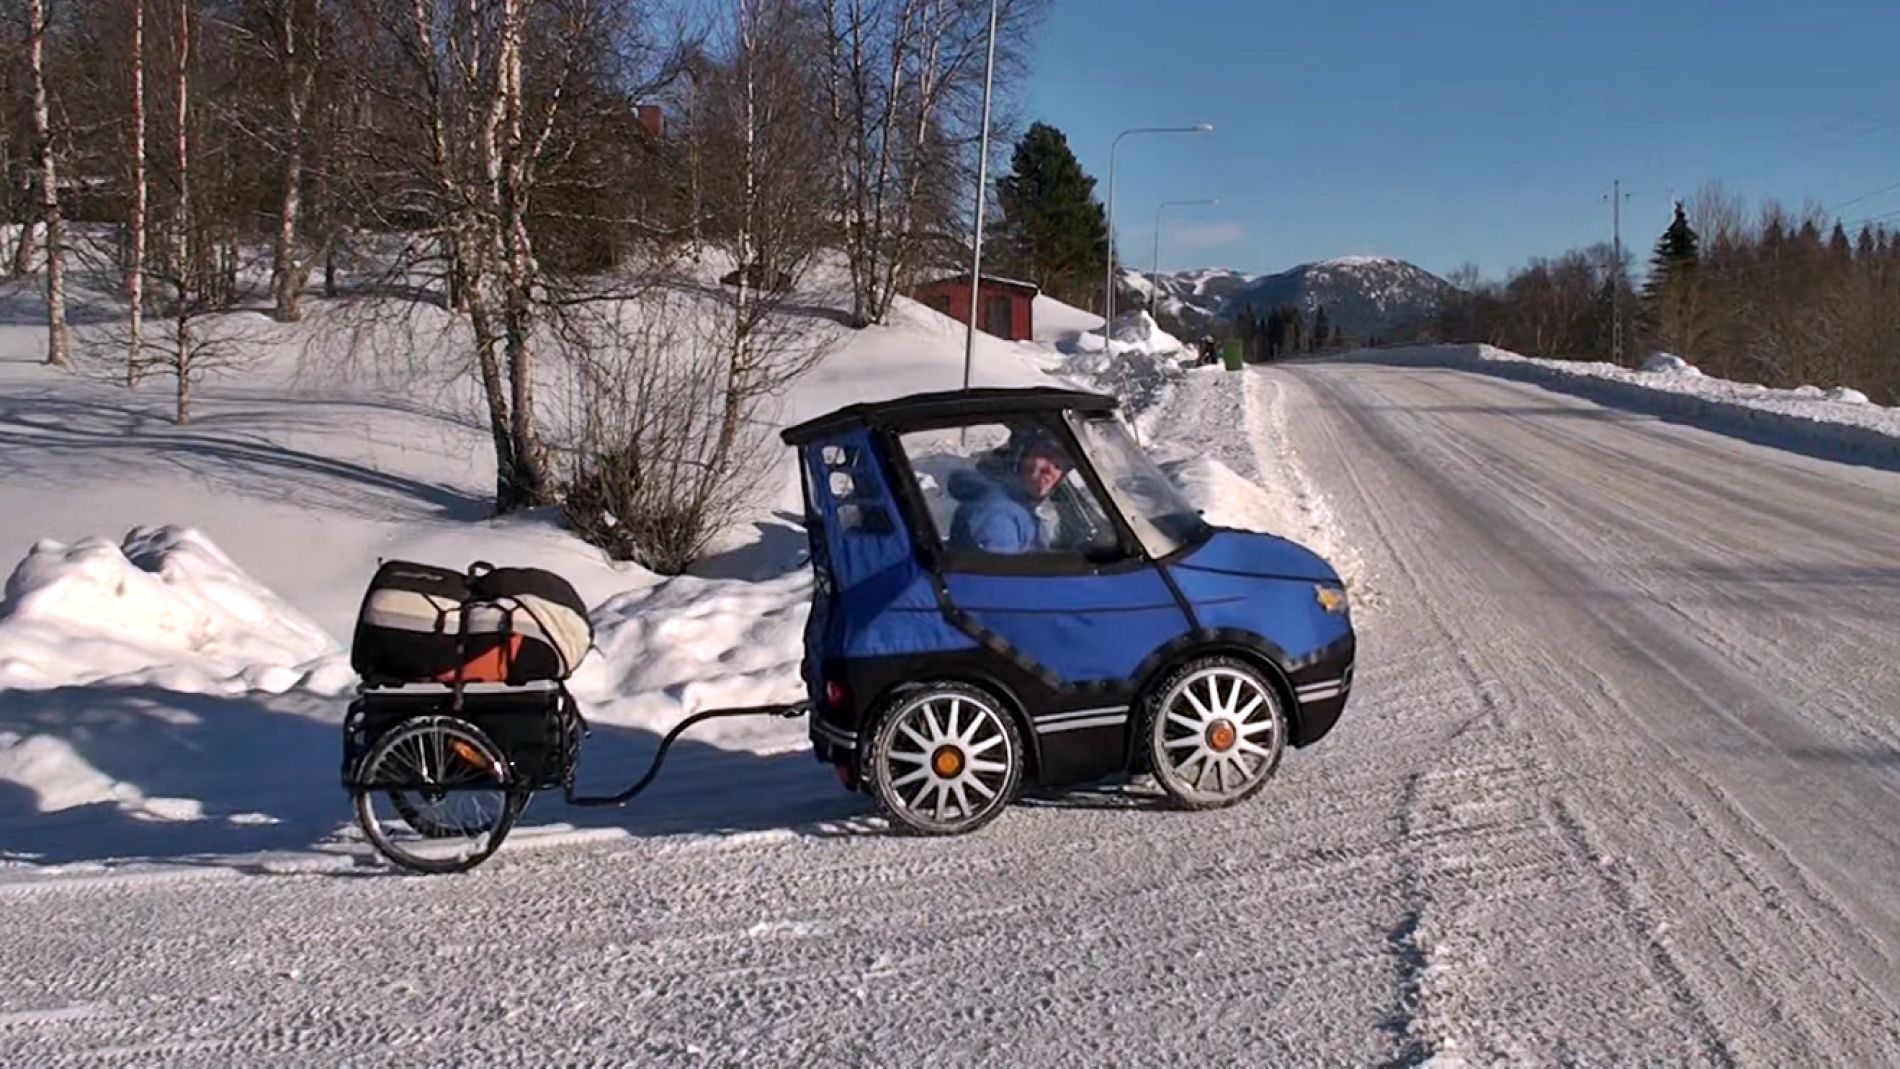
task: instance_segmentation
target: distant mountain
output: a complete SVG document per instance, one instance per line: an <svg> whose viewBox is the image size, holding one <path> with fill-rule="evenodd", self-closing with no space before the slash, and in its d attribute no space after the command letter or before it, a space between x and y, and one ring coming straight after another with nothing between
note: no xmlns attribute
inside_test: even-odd
<svg viewBox="0 0 1900 1069"><path fill-rule="evenodd" d="M1219 317L1225 304L1260 276L1224 269L1203 269L1160 275L1159 313L1178 322L1193 336L1198 336L1212 320ZM1124 269L1122 273L1123 286L1146 299L1150 288L1150 277L1147 272Z"/></svg>
<svg viewBox="0 0 1900 1069"><path fill-rule="evenodd" d="M1302 309L1309 324L1322 306L1332 327L1358 339L1397 333L1434 318L1457 289L1449 282L1406 261L1386 257L1350 256L1301 265L1283 272L1254 279L1231 295L1217 310L1221 318L1231 321L1245 308L1252 308L1256 316L1264 317L1272 307L1291 304Z"/></svg>

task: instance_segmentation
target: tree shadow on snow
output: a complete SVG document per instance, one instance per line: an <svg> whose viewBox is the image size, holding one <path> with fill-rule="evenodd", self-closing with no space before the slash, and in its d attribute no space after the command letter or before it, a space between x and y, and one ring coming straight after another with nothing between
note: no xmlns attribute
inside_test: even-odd
<svg viewBox="0 0 1900 1069"><path fill-rule="evenodd" d="M75 472L90 468L100 476L123 478L128 469L162 467L182 470L217 487L254 497L378 518L388 518L390 506L426 506L443 519L474 520L488 515L489 502L446 485L406 477L337 458L298 450L257 438L219 434L217 422L181 427L132 406L44 397L0 399L0 448L11 472L69 484Z"/></svg>
<svg viewBox="0 0 1900 1069"><path fill-rule="evenodd" d="M299 694L225 697L180 693L154 687L92 687L0 692L0 731L34 747L39 790L0 780L0 864L40 866L142 862L242 868L245 855L339 851L368 859L341 776L341 721L348 699ZM655 783L623 808L586 808L567 805L559 790L538 794L517 827L615 828L635 837L777 831L820 836L863 834L874 809L868 798L845 791L832 772L803 748L771 756L719 747L685 737L675 742ZM581 794L614 794L646 773L660 738L654 732L596 723L582 749L579 784ZM55 792L78 788L91 797L113 793L118 799L75 804ZM78 763L61 759L67 749Z"/></svg>
<svg viewBox="0 0 1900 1069"><path fill-rule="evenodd" d="M27 281L15 280L0 286L0 327L36 326L43 327L48 323L43 284L36 280ZM82 327L117 322L127 313L112 304L87 299L87 294L82 286L69 289L67 297L66 318L69 327Z"/></svg>
<svg viewBox="0 0 1900 1069"><path fill-rule="evenodd" d="M805 746L772 755L730 749L692 740L689 732L674 743L653 783L637 797L617 809L567 806L557 792L535 802L523 816L521 827L548 824L620 829L635 837L683 834L723 834L768 831L820 836L859 834L854 822L875 813L870 798L845 790L830 767L818 762ZM646 774L660 739L654 732L594 723L590 737L583 744L576 791L583 796L615 794Z"/></svg>
<svg viewBox="0 0 1900 1069"><path fill-rule="evenodd" d="M151 687L94 687L0 692L0 734L16 735L42 757L37 766L47 797L15 782L0 800L0 859L48 865L126 859L203 862L221 855L307 849L331 837L343 813L338 775L340 705L310 695L252 699L179 693ZM56 792L117 793L121 799L71 805ZM69 750L76 762L62 761L61 749Z"/></svg>
<svg viewBox="0 0 1900 1069"><path fill-rule="evenodd" d="M742 546L710 556L694 564L689 571L700 578L739 580L757 582L776 578L806 567L809 545L808 537L798 518L785 513L778 513L779 522L759 522L754 524L758 534L756 539Z"/></svg>

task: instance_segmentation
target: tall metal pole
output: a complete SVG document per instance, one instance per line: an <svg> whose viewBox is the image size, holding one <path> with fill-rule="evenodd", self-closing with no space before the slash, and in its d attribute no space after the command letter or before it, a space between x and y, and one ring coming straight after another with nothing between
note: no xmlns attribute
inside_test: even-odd
<svg viewBox="0 0 1900 1069"><path fill-rule="evenodd" d="M1111 143L1109 167L1109 192L1107 206L1107 219L1108 241L1104 303L1104 352L1108 349L1110 331L1114 317L1115 237L1114 225L1116 180L1115 165L1116 152L1122 139L1133 134L1195 134L1211 132L1214 125L1203 122L1190 127L1154 127L1134 128L1122 131Z"/></svg>
<svg viewBox="0 0 1900 1069"><path fill-rule="evenodd" d="M985 76L975 219L975 234L970 282L970 308L966 331L966 347L963 380L963 388L967 390L971 383L976 326L978 313L987 188L987 165L991 109L991 100L998 18L998 0L991 0L988 49Z"/></svg>
<svg viewBox="0 0 1900 1069"><path fill-rule="evenodd" d="M1163 201L1156 209L1152 260L1150 276L1151 295L1150 304L1150 313L1152 316L1158 306L1159 294L1159 258L1161 217L1164 209L1171 206L1211 206L1220 204L1218 197L1202 199Z"/></svg>
<svg viewBox="0 0 1900 1069"><path fill-rule="evenodd" d="M1620 238L1620 206L1622 198L1619 180L1613 180L1611 199L1613 210L1613 260L1610 273L1610 283L1612 294L1612 362L1620 367L1624 361L1624 335L1621 302L1621 290L1623 263Z"/></svg>
<svg viewBox="0 0 1900 1069"><path fill-rule="evenodd" d="M1613 302L1613 363L1620 366L1623 362L1623 336L1620 298L1622 261L1620 238L1620 179L1613 181L1613 261L1611 279Z"/></svg>

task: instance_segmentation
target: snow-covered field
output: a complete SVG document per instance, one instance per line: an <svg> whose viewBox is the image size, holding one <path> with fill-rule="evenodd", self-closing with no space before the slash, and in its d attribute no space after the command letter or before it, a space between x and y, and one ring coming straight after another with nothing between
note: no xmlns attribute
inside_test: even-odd
<svg viewBox="0 0 1900 1069"><path fill-rule="evenodd" d="M584 787L616 786L644 764L658 733L694 708L791 696L808 584L792 481L694 574L668 580L604 560L542 515L483 520L485 436L460 385L328 373L285 339L243 377L206 387L192 427L169 426L163 386L137 392L37 366L38 329L0 322L0 566L16 564L0 612L0 1056L5 1065L397 1063L966 1064L1880 1064L1900 1046L1900 730L1891 696L1900 692L1900 475L1775 450L1636 412L1424 364L1478 360L1447 350L1249 370L1179 372L1141 316L1118 323L1105 353L1098 318L1040 300L1037 343L979 340L977 384L1034 384L1068 374L1137 399L1143 438L1214 520L1288 533L1339 565L1361 615L1360 683L1344 723L1249 806L1210 815L1167 812L1137 786L1029 798L980 835L946 842L895 838L806 754L800 722L714 725L678 746L658 786L627 811L572 811L539 799L496 860L465 878L405 878L376 862L352 830L336 778L350 620L377 558L541 564L570 577L592 605L600 646L574 684L597 727L583 758ZM903 301L891 325L853 334L784 400L784 423L862 399L959 384L962 326Z"/></svg>

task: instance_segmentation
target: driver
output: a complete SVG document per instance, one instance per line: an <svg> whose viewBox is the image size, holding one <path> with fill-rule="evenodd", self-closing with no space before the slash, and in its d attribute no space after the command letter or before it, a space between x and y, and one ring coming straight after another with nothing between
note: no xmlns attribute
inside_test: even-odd
<svg viewBox="0 0 1900 1069"><path fill-rule="evenodd" d="M948 491L959 502L950 527L949 546L953 551L979 550L992 553L1011 554L1048 550L1052 543L1038 512L1074 464L1060 444L1047 431L1031 430L1014 446L1015 465L989 471L964 469L949 479Z"/></svg>

